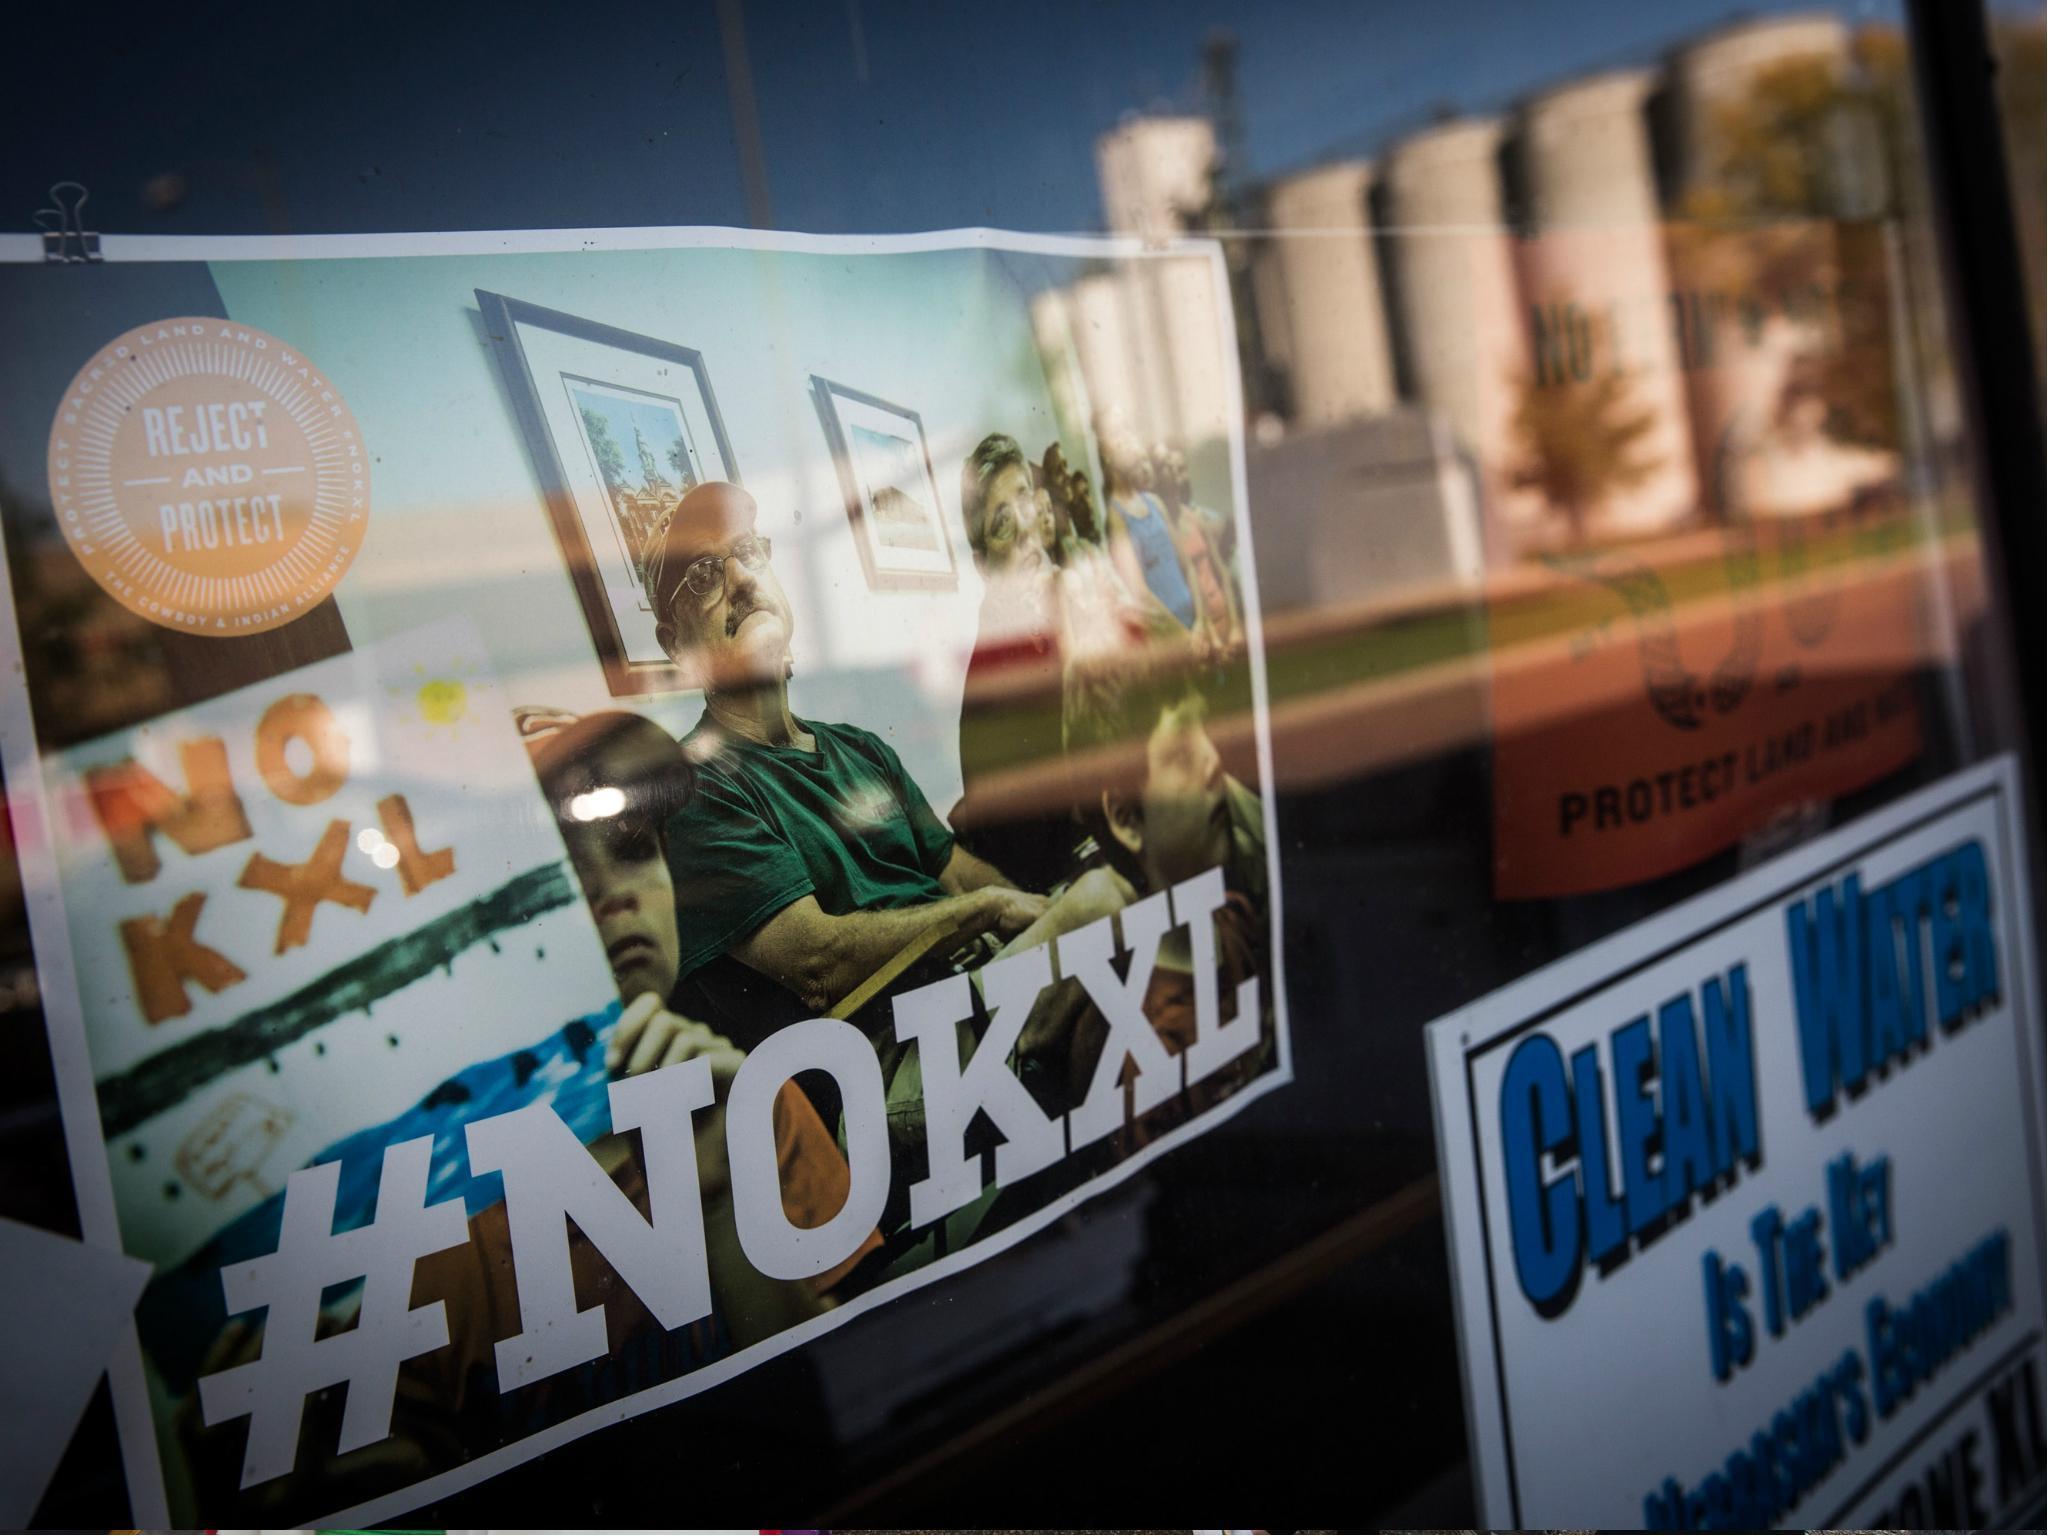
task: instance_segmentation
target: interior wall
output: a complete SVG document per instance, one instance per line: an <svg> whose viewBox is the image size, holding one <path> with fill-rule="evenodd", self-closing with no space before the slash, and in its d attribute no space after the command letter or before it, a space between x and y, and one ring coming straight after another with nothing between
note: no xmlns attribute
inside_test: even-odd
<svg viewBox="0 0 2048 1536"><path fill-rule="evenodd" d="M512 700L584 711L612 704L475 296L478 287L701 351L742 479L756 497L796 619L793 705L800 716L862 725L891 742L942 815L959 795L957 711L981 593L958 513L960 462L983 433L1002 429L1033 449L1061 435L1020 287L987 250L830 255L709 248L212 265L228 315L290 341L331 378L361 424L372 467L370 533L337 598L358 646L416 626L424 614L469 613ZM814 373L920 414L960 582L953 592L869 590L809 384ZM692 691L623 701L679 733L697 720L702 698Z"/></svg>

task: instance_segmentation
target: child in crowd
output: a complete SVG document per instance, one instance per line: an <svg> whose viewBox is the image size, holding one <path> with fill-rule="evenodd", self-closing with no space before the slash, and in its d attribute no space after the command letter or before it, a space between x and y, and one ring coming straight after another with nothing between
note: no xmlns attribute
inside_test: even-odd
<svg viewBox="0 0 2048 1536"><path fill-rule="evenodd" d="M437 1162L463 1143L463 1125L486 1103L501 1109L514 1081L533 1099L544 1095L571 1128L609 1121L603 1103L611 1081L701 1057L709 1064L718 1102L692 1119L713 1312L674 1331L663 1327L580 1228L570 1230L569 1263L578 1298L605 1298L609 1351L575 1369L505 1392L496 1376L496 1344L522 1331L505 1203L470 1177L457 1182L471 1209L467 1242L421 1258L414 1271L414 1302L444 1302L449 1342L406 1363L399 1372L389 1437L343 1455L333 1453L344 1396L331 1390L308 1399L307 1444L298 1472L245 1490L243 1511L255 1525L288 1525L318 1509L342 1507L398 1480L416 1480L587 1410L686 1373L810 1318L877 1276L880 1236L872 1232L843 1262L809 1282L771 1280L752 1268L738 1242L725 1146L723 1099L745 1056L722 1036L667 1009L679 951L674 895L660 829L691 791L691 771L673 739L649 720L618 711L577 718L551 711L521 711L520 726L610 961L623 1012L607 1030L581 1019L532 1047L471 1066L428 1097L443 1109L435 1134ZM851 1181L844 1156L806 1096L785 1082L773 1112L783 1208L796 1226L820 1226L844 1205ZM242 1432L235 1422L202 1429L195 1393L180 1410L180 1432L190 1445L195 1479L233 1501L240 1470ZM650 1208L647 1181L632 1139L613 1132L589 1141L588 1154L644 1217ZM245 1319L228 1320L197 1373L203 1376L258 1357L263 1335ZM382 1157L382 1146L417 1130L417 1112L323 1152L314 1162ZM325 1325L352 1326L342 1308Z"/></svg>

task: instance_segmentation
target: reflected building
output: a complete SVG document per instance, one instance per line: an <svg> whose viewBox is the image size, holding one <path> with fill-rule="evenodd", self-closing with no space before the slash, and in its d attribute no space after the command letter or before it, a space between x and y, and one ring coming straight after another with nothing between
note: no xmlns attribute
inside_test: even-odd
<svg viewBox="0 0 2048 1536"><path fill-rule="evenodd" d="M1063 289L1039 295L1032 309L1041 351L1070 343L1085 400L1074 400L1076 422L1103 415L1119 416L1146 442L1169 441L1193 450L1224 437L1232 424L1236 358L1227 345L1224 319L1230 304L1227 278L1205 252L1134 263L1113 263ZM1209 202L1217 151L1214 130L1203 117L1132 118L1098 140L1097 155L1106 224L1112 233L1161 244L1183 235Z"/></svg>
<svg viewBox="0 0 2048 1536"><path fill-rule="evenodd" d="M1260 361L1270 376L1283 380L1282 391L1289 401L1282 409L1289 418L1298 414L1298 404L1292 400L1292 319L1282 245L1269 213L1261 206L1249 252L1249 285L1258 327ZM1253 426L1273 436L1285 430L1281 415L1270 413Z"/></svg>
<svg viewBox="0 0 2048 1536"><path fill-rule="evenodd" d="M1076 412L1077 425L1110 415L1122 420L1147 443L1174 442L1189 450L1224 437L1231 426L1237 356L1227 343L1224 318L1229 302L1228 279L1205 252L1180 257L1162 256L1139 263L1118 263L1034 300L1034 330L1040 340L1063 335L1070 340L1085 392L1084 408Z"/></svg>
<svg viewBox="0 0 2048 1536"><path fill-rule="evenodd" d="M1287 416L1251 424L1278 481L1325 484L1319 471L1295 476L1280 463L1293 441L1404 413L1407 426L1301 452L1358 465L1396 444L1408 483L1436 483L1412 467L1440 456L1449 479L1475 486L1486 565L1500 565L1561 542L1649 537L1697 522L1830 511L1897 469L1884 441L1836 429L1842 375L1889 380L1892 363L1883 325L1848 314L1846 290L1899 282L1875 222L1885 209L1885 144L1858 88L1857 35L1838 17L1818 13L1736 24L1681 46L1656 67L1618 69L1565 81L1524 98L1501 116L1458 117L1395 137L1373 160L1351 155L1275 177L1258 190L1265 226L1250 245L1248 294L1264 366L1287 381ZM1106 273L1057 296L1090 401L1126 412L1143 434L1194 439L1226 425L1230 383L1188 363L1223 355L1215 282L1193 261L1139 274ZM1129 119L1097 143L1105 218L1111 231L1156 242L1179 235L1210 202L1218 140L1204 118ZM1463 555L1434 562L1447 580L1466 568Z"/></svg>
<svg viewBox="0 0 2048 1536"><path fill-rule="evenodd" d="M1259 535L1259 585L1267 612L1303 611L1329 616L1400 602L1456 600L1482 582L1485 564L1478 485L1468 457L1457 450L1443 416L1415 406L1397 404L1383 413L1288 435L1279 443L1247 445L1248 494Z"/></svg>
<svg viewBox="0 0 2048 1536"><path fill-rule="evenodd" d="M1473 587L1481 578L1488 550L1501 544L1482 535L1484 506L1472 443L1461 441L1450 411L1426 395L1403 402L1393 333L1405 318L1384 280L1374 223L1375 169L1369 161L1350 159L1312 167L1272 182L1265 191L1268 222L1253 271L1262 336L1279 340L1282 351L1268 354L1289 379L1293 428L1279 441L1262 441L1247 451L1251 502L1262 532L1261 586L1273 609L1341 610Z"/></svg>

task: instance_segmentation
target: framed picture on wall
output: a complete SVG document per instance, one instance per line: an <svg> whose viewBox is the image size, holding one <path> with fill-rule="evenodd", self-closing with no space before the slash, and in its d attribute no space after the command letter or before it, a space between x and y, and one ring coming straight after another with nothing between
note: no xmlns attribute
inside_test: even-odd
<svg viewBox="0 0 2048 1536"><path fill-rule="evenodd" d="M921 420L916 412L813 374L812 389L821 424L836 465L856 548L871 590L937 590L958 588L958 572Z"/></svg>
<svg viewBox="0 0 2048 1536"><path fill-rule="evenodd" d="M657 616L645 584L648 543L682 495L705 480L741 479L700 352L479 288L476 297L505 374L516 413L610 691L614 696L663 692L690 686L656 641Z"/></svg>

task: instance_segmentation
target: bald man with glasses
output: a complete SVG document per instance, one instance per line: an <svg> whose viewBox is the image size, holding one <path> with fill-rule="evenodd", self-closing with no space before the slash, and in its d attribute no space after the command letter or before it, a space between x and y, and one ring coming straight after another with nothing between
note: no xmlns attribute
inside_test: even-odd
<svg viewBox="0 0 2048 1536"><path fill-rule="evenodd" d="M697 770L698 793L670 825L668 843L684 949L678 994L747 1049L784 1023L824 1014L933 925L1008 938L1029 929L1047 909L1045 898L1013 889L996 868L961 849L891 747L860 727L799 719L789 708L793 614L774 572L772 545L756 530L756 501L739 486L707 482L683 497L650 553L648 583L664 651L705 689L705 712L682 745ZM894 1035L876 1040L888 1070Z"/></svg>

